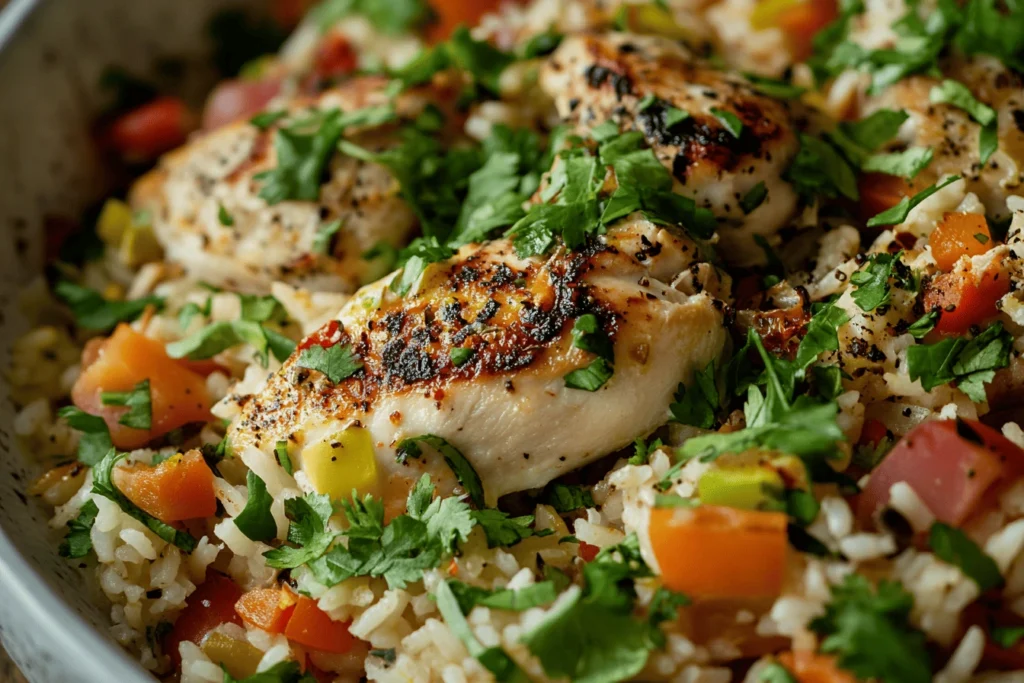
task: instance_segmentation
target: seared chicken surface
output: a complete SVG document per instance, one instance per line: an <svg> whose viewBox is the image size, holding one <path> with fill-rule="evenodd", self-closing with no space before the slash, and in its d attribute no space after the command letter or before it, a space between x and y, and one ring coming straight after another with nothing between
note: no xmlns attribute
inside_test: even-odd
<svg viewBox="0 0 1024 683"><path fill-rule="evenodd" d="M399 184L383 166L341 154L333 154L322 179L317 202L288 200L270 204L259 195L265 183L257 176L280 166L275 136L283 121L263 129L242 120L205 134L163 159L159 168L137 182L131 197L134 207L150 211L156 236L163 246L168 260L181 265L191 276L211 284L245 292L264 293L275 279L317 290L353 291L360 285L381 275L362 254L381 241L399 247L410 239L416 224L415 216L399 196ZM283 108L301 117L306 111L338 109L345 112L388 103L381 78L365 78L351 81L312 100L298 97ZM346 134L350 141L373 152L380 151L398 143L395 128L387 126ZM396 101L396 114L401 118L415 117L430 99L421 92L410 92ZM336 220L341 222L334 235L317 246L318 233Z"/></svg>
<svg viewBox="0 0 1024 683"><path fill-rule="evenodd" d="M703 64L676 43L665 39L622 34L578 35L566 39L542 69L541 85L555 100L560 115L585 133L611 120L622 130L639 130L675 179L674 192L693 198L699 206L710 209L719 220L720 254L734 265L749 265L763 260L764 253L754 236L773 237L796 212L797 195L782 176L799 149L793 119L785 104L756 92L746 81ZM746 215L740 201L762 182L766 191L764 202Z"/></svg>
<svg viewBox="0 0 1024 683"><path fill-rule="evenodd" d="M234 449L272 449L279 439L305 445L308 431L333 431L357 421L370 432L380 467L395 472L395 446L403 439L430 433L445 438L465 454L481 477L489 501L504 494L537 487L600 456L613 452L664 423L676 388L721 355L727 339L722 305L709 291L719 284L712 270L699 262L696 245L684 236L637 218L613 228L605 238L576 253L560 249L549 256L520 259L506 239L462 248L452 259L429 266L414 292L401 299L388 291L389 277L358 292L333 322L306 341L259 395L249 399L230 436ZM596 360L594 354L573 347L573 322L586 313L595 315L614 345L613 376L596 392L566 387L563 376ZM303 346L350 343L365 365L356 374L333 385L321 372L305 369L297 363ZM460 366L452 362L452 349L473 349L473 355Z"/></svg>

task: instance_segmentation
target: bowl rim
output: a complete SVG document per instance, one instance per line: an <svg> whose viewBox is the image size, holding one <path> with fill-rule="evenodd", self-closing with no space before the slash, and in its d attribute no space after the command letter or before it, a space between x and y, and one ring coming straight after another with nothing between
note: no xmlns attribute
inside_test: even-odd
<svg viewBox="0 0 1024 683"><path fill-rule="evenodd" d="M64 653L60 660L74 662L76 673L81 676L78 680L106 683L111 680L131 682L141 682L153 680L127 652L99 632L65 602L57 592L19 551L4 528L0 526L0 584L15 604L5 606L5 610L21 608L29 617L20 621L21 628L35 627L40 630L29 642L36 646L36 652L22 653L22 664L30 666L33 662L24 660L24 656L46 651L53 656L58 650ZM21 37L20 29L35 11L47 4L47 0L13 0L0 14L0 60L8 57L10 45ZM45 639L54 644L48 648L39 648L38 643ZM11 632L10 623L4 631Z"/></svg>

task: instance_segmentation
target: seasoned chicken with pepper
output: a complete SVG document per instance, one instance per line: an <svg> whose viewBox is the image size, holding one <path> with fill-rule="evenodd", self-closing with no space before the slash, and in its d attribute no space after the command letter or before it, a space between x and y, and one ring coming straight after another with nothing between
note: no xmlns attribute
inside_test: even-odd
<svg viewBox="0 0 1024 683"><path fill-rule="evenodd" d="M621 34L604 35L578 35L567 38L544 66L540 84L555 99L560 115L585 133L611 121L622 130L639 130L674 177L674 191L694 199L700 207L709 208L717 217L722 256L734 264L747 265L763 260L764 252L754 239L759 235L770 239L794 215L798 195L782 177L799 148L794 123L786 105L756 92L746 81L703 64L676 43L663 39Z"/></svg>
<svg viewBox="0 0 1024 683"><path fill-rule="evenodd" d="M933 161L914 179L913 189L920 190L949 175L961 175L967 182L967 190L976 194L985 205L986 213L999 220L1009 218L1006 201L1009 196L1020 195L1024 183L1024 78L993 58L980 56L972 58L957 58L946 66L944 79L920 75L903 80L886 88L878 97L871 99L868 111L883 108L907 111L909 118L901 128L896 145L927 147L933 150ZM995 131L992 137L991 156L982 163L986 126ZM953 93L958 101L943 101L942 90ZM975 105L969 113L962 104L975 99Z"/></svg>
<svg viewBox="0 0 1024 683"><path fill-rule="evenodd" d="M380 469L396 472L395 448L403 439L428 434L439 435L465 454L481 477L488 499L539 486L596 458L619 449L665 423L675 391L722 353L727 337L722 304L711 295L720 285L716 271L700 261L696 243L676 232L637 218L625 221L576 252L558 248L551 255L519 258L507 239L463 247L453 258L428 266L417 286L404 299L389 291L390 277L360 290L332 323L305 341L259 395L247 399L230 436L233 449L240 453L250 446L270 452L280 439L296 444L303 460L315 433L327 439L356 423L369 431ZM333 354L347 344L363 363L360 369L336 382L321 372L305 368L303 359L317 344Z"/></svg>
<svg viewBox="0 0 1024 683"><path fill-rule="evenodd" d="M313 100L298 98L283 109L292 113L286 118L258 125L241 120L198 137L183 148L165 157L158 169L138 181L130 199L136 208L150 211L154 230L170 261L181 265L191 276L215 285L246 292L264 292L275 279L319 290L350 291L382 274L362 256L380 241L397 247L408 241L417 223L414 214L399 196L399 185L384 166L334 152L339 135L329 136L324 116L335 110L344 115L388 103L381 78L356 79ZM398 137L394 126L374 126L372 122L358 122L344 128L347 139L373 152L395 146ZM418 114L431 98L420 91L407 93L396 102L396 115L405 120Z"/></svg>

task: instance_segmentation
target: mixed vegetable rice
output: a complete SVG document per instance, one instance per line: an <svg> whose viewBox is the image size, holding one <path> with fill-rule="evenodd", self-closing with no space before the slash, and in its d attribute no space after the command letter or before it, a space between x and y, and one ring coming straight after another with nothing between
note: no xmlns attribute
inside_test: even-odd
<svg viewBox="0 0 1024 683"><path fill-rule="evenodd" d="M28 489L52 508L59 553L92 577L110 608L110 634L158 678L186 683L356 681L678 681L686 683L896 683L1024 680L1024 362L1024 7L1016 0L326 0L320 3L279 1L272 20L218 17L216 61L226 76L200 108L120 72L118 101L97 125L97 144L137 178L73 234L49 226L54 247L45 275L22 294L36 326L15 343L9 375L22 447L46 472Z"/></svg>

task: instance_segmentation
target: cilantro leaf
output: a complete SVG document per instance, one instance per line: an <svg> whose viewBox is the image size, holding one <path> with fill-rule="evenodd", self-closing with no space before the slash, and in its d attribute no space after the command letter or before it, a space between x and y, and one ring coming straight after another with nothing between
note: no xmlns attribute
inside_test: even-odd
<svg viewBox="0 0 1024 683"><path fill-rule="evenodd" d="M307 119L276 131L274 143L277 165L272 169L256 174L255 179L263 183L258 195L269 204L276 204L287 200L316 201L319 197L321 179L328 162L333 154L344 129L341 113L337 108L312 113Z"/></svg>
<svg viewBox="0 0 1024 683"><path fill-rule="evenodd" d="M261 672L256 673L243 679L235 679L225 669L223 683L316 683L316 678L310 673L303 673L298 662L293 661L282 661Z"/></svg>
<svg viewBox="0 0 1024 683"><path fill-rule="evenodd" d="M861 165L862 170L868 172L877 172L911 179L915 177L930 164L933 158L933 152L931 148L913 147L904 151L884 154L877 154L867 157Z"/></svg>
<svg viewBox="0 0 1024 683"><path fill-rule="evenodd" d="M779 662L772 661L763 666L758 675L758 681L761 683L799 683L789 670Z"/></svg>
<svg viewBox="0 0 1024 683"><path fill-rule="evenodd" d="M874 151L896 136L901 126L909 119L909 115L903 110L881 109L857 121L840 123L839 128L843 135L860 147L870 152Z"/></svg>
<svg viewBox="0 0 1024 683"><path fill-rule="evenodd" d="M93 483L92 492L116 503L124 513L129 515L143 524L164 541L171 543L187 553L191 552L195 547L197 543L196 539L187 533L176 529L170 525L159 520L144 511L128 499L114 484L112 478L113 469L119 461L127 457L127 453L119 453L112 447L104 458L93 467Z"/></svg>
<svg viewBox="0 0 1024 683"><path fill-rule="evenodd" d="M960 176L951 176L937 185L933 185L910 197L903 197L899 203L869 219L867 223L868 227L874 227L900 224L906 220L911 210L941 189L960 179Z"/></svg>
<svg viewBox="0 0 1024 683"><path fill-rule="evenodd" d="M870 312L889 303L890 299L890 291L889 280L895 263L899 261L900 254L888 254L882 253L869 256L867 267L853 273L850 277L850 282L857 287L852 294L853 299L863 311Z"/></svg>
<svg viewBox="0 0 1024 683"><path fill-rule="evenodd" d="M488 590L450 579L448 584L456 598L462 613L467 614L477 605L490 608L517 612L554 602L558 595L553 581L545 581L517 589L506 589Z"/></svg>
<svg viewBox="0 0 1024 683"><path fill-rule="evenodd" d="M302 350L296 362L296 366L317 371L325 375L331 383L336 384L352 376L363 368L362 360L353 350L351 344L336 344L326 348L315 343L314 345Z"/></svg>
<svg viewBox="0 0 1024 683"><path fill-rule="evenodd" d="M744 214L750 214L759 207L764 202L767 197L767 189L764 181L760 181L746 193L740 200L739 205Z"/></svg>
<svg viewBox="0 0 1024 683"><path fill-rule="evenodd" d="M594 354L610 362L613 362L613 345L611 339L604 333L596 316L590 312L577 318L571 331L572 346Z"/></svg>
<svg viewBox="0 0 1024 683"><path fill-rule="evenodd" d="M484 530L489 548L511 546L526 538L536 535L532 527L534 520L533 515L525 515L511 518L507 512L491 508L472 511L473 520Z"/></svg>
<svg viewBox="0 0 1024 683"><path fill-rule="evenodd" d="M140 316L148 306L152 306L158 311L164 307L164 299L156 296L148 296L137 299L120 301L106 299L97 291L77 285L66 280L61 280L54 286L54 292L71 310L78 326L91 331L108 331L121 322L131 322Z"/></svg>
<svg viewBox="0 0 1024 683"><path fill-rule="evenodd" d="M452 364L456 367L460 367L471 359L476 353L475 349L471 348L456 347L451 349L449 354Z"/></svg>
<svg viewBox="0 0 1024 683"><path fill-rule="evenodd" d="M488 648L479 642L464 615L459 601L448 582L442 580L434 591L438 608L445 622L451 631L465 646L470 655L474 657L489 671L493 674L499 683L528 683L530 679L507 654L504 650L497 646Z"/></svg>
<svg viewBox="0 0 1024 683"><path fill-rule="evenodd" d="M352 14L363 15L377 30L390 35L397 35L416 29L431 20L433 13L428 3L423 0L392 0L386 4L370 0L328 0L311 10L310 16L323 33L328 31L335 23Z"/></svg>
<svg viewBox="0 0 1024 683"><path fill-rule="evenodd" d="M335 238L342 226L343 222L339 219L321 225L317 230L314 236L312 244L312 251L319 254L330 255L333 251L333 246Z"/></svg>
<svg viewBox="0 0 1024 683"><path fill-rule="evenodd" d="M247 473L247 482L248 496L244 509L234 519L234 523L242 533L253 541L268 542L274 539L277 534L277 527L276 522L271 512L271 505L274 499L268 492L264 481L250 469Z"/></svg>
<svg viewBox="0 0 1024 683"><path fill-rule="evenodd" d="M906 331L916 339L922 339L934 329L940 317L941 313L933 310L928 312L908 327Z"/></svg>
<svg viewBox="0 0 1024 683"><path fill-rule="evenodd" d="M794 99L798 98L805 93L808 89L794 85L786 81L773 79L765 77L752 73L745 73L744 76L758 92L777 99Z"/></svg>
<svg viewBox="0 0 1024 683"><path fill-rule="evenodd" d="M406 248L402 250L400 259L404 260L401 272L390 282L389 289L400 296L405 296L417 282L429 264L443 261L450 258L454 255L454 251L448 247L440 244L436 237L423 237L415 240Z"/></svg>
<svg viewBox="0 0 1024 683"><path fill-rule="evenodd" d="M743 128L743 123L735 113L715 107L711 107L710 111L727 130L736 138L740 138Z"/></svg>
<svg viewBox="0 0 1024 683"><path fill-rule="evenodd" d="M938 558L961 569L965 575L977 583L981 593L1003 585L1003 577L996 562L961 530L940 522L934 522L929 531L929 546Z"/></svg>
<svg viewBox="0 0 1024 683"><path fill-rule="evenodd" d="M1013 337L1005 330L1000 322L995 322L980 334L970 340L948 337L934 344L917 344L907 349L907 370L911 380L920 380L923 388L928 391L937 386L955 381L957 385L971 400L979 403L987 400L983 384L993 379L996 370L1008 366Z"/></svg>
<svg viewBox="0 0 1024 683"><path fill-rule="evenodd" d="M113 447L108 426L103 418L85 412L75 406L64 406L58 410L57 415L65 420L71 428L81 432L78 445L77 459L87 466L96 466Z"/></svg>
<svg viewBox="0 0 1024 683"><path fill-rule="evenodd" d="M566 513L579 509L593 507L594 501L590 490L578 485L570 485L558 483L552 483L546 489L543 500L547 504L552 506L558 513Z"/></svg>
<svg viewBox="0 0 1024 683"><path fill-rule="evenodd" d="M218 204L218 221L222 226L229 227L233 226L235 222L233 217L222 204Z"/></svg>
<svg viewBox="0 0 1024 683"><path fill-rule="evenodd" d="M960 82L946 78L940 84L933 86L929 93L929 98L932 103L944 103L949 104L966 112L978 123L983 126L993 123L997 117L995 110L976 99L970 89Z"/></svg>
<svg viewBox="0 0 1024 683"><path fill-rule="evenodd" d="M720 399L717 386L714 361L711 361L705 369L696 371L690 388L681 382L675 395L675 401L669 406L674 420L682 424L689 425L705 429L709 429L714 425L716 413L720 405Z"/></svg>
<svg viewBox="0 0 1024 683"><path fill-rule="evenodd" d="M926 683L932 679L930 660L924 635L910 624L909 617L914 598L898 583L883 581L874 592L867 579L857 573L846 576L843 583L832 587L832 600L826 606L824 615L813 620L809 628L824 638L821 644L821 652L836 655L839 666L853 673L860 679L874 678L907 683Z"/></svg>
<svg viewBox="0 0 1024 683"><path fill-rule="evenodd" d="M567 388L583 390L593 392L601 388L613 375L613 368L604 358L598 358L586 366L572 371L566 374L563 379Z"/></svg>
<svg viewBox="0 0 1024 683"><path fill-rule="evenodd" d="M261 362L266 366L268 353L272 353L279 361L284 362L289 357L295 346L293 341L255 322L243 320L215 322L182 339L166 345L166 351L171 358L188 358L192 360L205 360L229 348L246 342L254 347Z"/></svg>
<svg viewBox="0 0 1024 683"><path fill-rule="evenodd" d="M629 458L628 464L633 465L644 465L649 461L650 455L656 451L664 445L661 439L655 439L649 442L645 442L644 438L638 437L634 443L634 455Z"/></svg>
<svg viewBox="0 0 1024 683"><path fill-rule="evenodd" d="M278 111L267 111L254 115L250 120L250 124L261 130L266 130L282 119L288 116L288 112L283 110Z"/></svg>
<svg viewBox="0 0 1024 683"><path fill-rule="evenodd" d="M990 632L991 640L1004 649L1012 648L1024 638L1024 627L993 627Z"/></svg>
<svg viewBox="0 0 1024 683"><path fill-rule="evenodd" d="M285 501L285 512L291 522L288 532L288 541L292 546L285 545L262 553L268 566L278 569L296 568L319 558L328 550L336 535L329 527L329 521L334 509L328 495L310 493L301 498L291 498Z"/></svg>
<svg viewBox="0 0 1024 683"><path fill-rule="evenodd" d="M434 488L428 475L424 473L408 497L407 509L409 516L426 523L428 536L440 542L445 552L451 553L455 551L457 542L465 542L475 524L470 507L458 497L433 498Z"/></svg>
<svg viewBox="0 0 1024 683"><path fill-rule="evenodd" d="M294 471L293 469L293 465L288 452L288 441L277 441L275 447L275 455L281 467L285 470L287 474L292 475Z"/></svg>
<svg viewBox="0 0 1024 683"><path fill-rule="evenodd" d="M240 293L239 296L241 308L240 319L246 321L260 323L284 318L284 307L274 296L249 295Z"/></svg>
<svg viewBox="0 0 1024 683"><path fill-rule="evenodd" d="M94 500L87 500L82 506L77 517L67 523L68 531L59 548L59 556L71 559L85 557L92 549L91 530L98 512L98 508Z"/></svg>
<svg viewBox="0 0 1024 683"><path fill-rule="evenodd" d="M802 198L806 201L813 201L818 195L829 198L840 196L855 200L859 197L856 176L853 169L843 156L827 141L800 133L800 149L785 174L786 179L790 181Z"/></svg>
<svg viewBox="0 0 1024 683"><path fill-rule="evenodd" d="M420 458L423 454L419 444L424 443L440 453L449 467L455 475L461 486L466 490L474 504L480 507L484 506L484 491L482 481L470 462L462 453L444 438L429 434L404 439L399 443L396 451L399 461L403 463L406 457Z"/></svg>
<svg viewBox="0 0 1024 683"><path fill-rule="evenodd" d="M839 350L838 328L849 321L849 317L844 310L833 304L828 304L816 313L808 324L806 333L801 341L796 354L795 362L798 368L807 369L823 352Z"/></svg>
<svg viewBox="0 0 1024 683"><path fill-rule="evenodd" d="M212 297L207 297L205 304L201 307L197 304L193 302L188 302L178 311L178 319L179 327L183 330L188 328L193 318L198 315L209 316L212 308Z"/></svg>
<svg viewBox="0 0 1024 683"><path fill-rule="evenodd" d="M123 406L129 408L118 420L119 424L138 430L149 430L152 426L152 409L150 385L149 379L145 379L134 386L130 391L118 392L101 392L101 403L105 406Z"/></svg>

